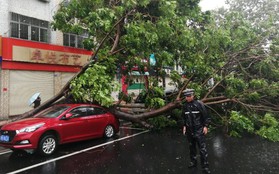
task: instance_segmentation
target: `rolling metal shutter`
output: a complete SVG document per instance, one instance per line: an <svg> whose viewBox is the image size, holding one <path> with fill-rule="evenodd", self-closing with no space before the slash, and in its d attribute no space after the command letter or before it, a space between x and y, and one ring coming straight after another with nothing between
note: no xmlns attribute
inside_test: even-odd
<svg viewBox="0 0 279 174"><path fill-rule="evenodd" d="M28 111L32 109L33 105L29 106L28 103L29 98L36 92L40 92L41 102L42 103L54 96L54 74L53 72L31 71L16 71L12 70L14 71L10 71L10 75L9 104L9 115L21 114Z"/></svg>

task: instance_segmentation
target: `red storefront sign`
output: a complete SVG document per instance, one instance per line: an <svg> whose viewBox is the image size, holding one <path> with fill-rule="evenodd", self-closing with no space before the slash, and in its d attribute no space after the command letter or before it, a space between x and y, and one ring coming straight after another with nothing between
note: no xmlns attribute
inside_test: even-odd
<svg viewBox="0 0 279 174"><path fill-rule="evenodd" d="M11 38L2 38L2 54L3 54L2 58L3 60L2 65L2 69L32 70L50 71L73 72L77 72L85 64L89 61L93 52L82 49L61 46L42 43L30 41ZM36 66L33 65L36 64Z"/></svg>

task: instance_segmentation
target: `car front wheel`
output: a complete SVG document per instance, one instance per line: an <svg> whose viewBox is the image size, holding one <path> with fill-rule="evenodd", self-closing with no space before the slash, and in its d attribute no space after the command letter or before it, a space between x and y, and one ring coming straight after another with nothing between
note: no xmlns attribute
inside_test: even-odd
<svg viewBox="0 0 279 174"><path fill-rule="evenodd" d="M57 140L55 136L50 134L43 136L40 141L39 144L39 149L38 149L40 154L44 156L47 156L53 154L57 147Z"/></svg>
<svg viewBox="0 0 279 174"><path fill-rule="evenodd" d="M115 132L113 126L109 125L107 125L105 129L104 134L106 138L110 138L114 136Z"/></svg>

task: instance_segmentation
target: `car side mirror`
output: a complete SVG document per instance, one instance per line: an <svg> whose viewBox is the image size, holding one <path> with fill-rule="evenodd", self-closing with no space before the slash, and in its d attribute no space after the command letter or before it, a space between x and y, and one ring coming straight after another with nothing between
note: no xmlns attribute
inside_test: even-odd
<svg viewBox="0 0 279 174"><path fill-rule="evenodd" d="M64 120L68 120L69 119L74 115L71 113L66 113L68 114L64 114L66 115L61 118Z"/></svg>

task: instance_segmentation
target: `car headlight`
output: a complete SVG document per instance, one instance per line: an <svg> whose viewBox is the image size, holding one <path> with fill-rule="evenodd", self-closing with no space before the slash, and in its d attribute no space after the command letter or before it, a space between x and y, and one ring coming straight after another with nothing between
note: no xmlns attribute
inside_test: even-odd
<svg viewBox="0 0 279 174"><path fill-rule="evenodd" d="M16 130L17 135L18 133L27 132L32 132L38 129L44 125L46 123L42 123L38 124L31 126L26 127L19 130Z"/></svg>

